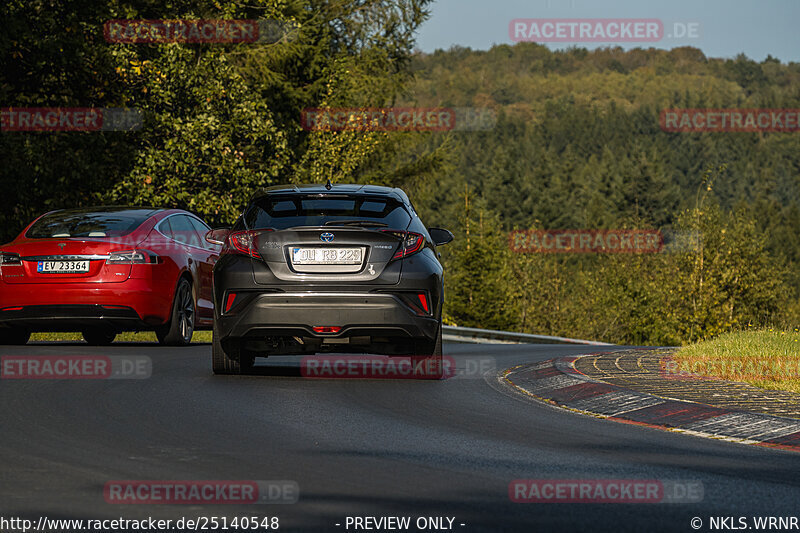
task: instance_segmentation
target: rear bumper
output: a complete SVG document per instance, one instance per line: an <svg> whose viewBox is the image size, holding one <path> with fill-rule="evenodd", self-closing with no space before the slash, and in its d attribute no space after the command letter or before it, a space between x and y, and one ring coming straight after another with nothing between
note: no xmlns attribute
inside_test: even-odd
<svg viewBox="0 0 800 533"><path fill-rule="evenodd" d="M32 331L74 331L98 323L106 323L120 330L151 329L168 321L171 310L171 295L164 291L155 290L148 279L129 279L124 282L111 284L95 283L72 283L55 286L48 284L16 284L0 283L0 325L29 327Z"/></svg>
<svg viewBox="0 0 800 533"><path fill-rule="evenodd" d="M242 293L228 313L217 316L218 331L222 339L229 338L293 336L329 339L363 336L398 337L435 340L439 321L431 316L420 316L394 294L373 292L369 293L279 293L268 293ZM342 328L337 334L318 334L313 331L313 326L335 326Z"/></svg>
<svg viewBox="0 0 800 533"><path fill-rule="evenodd" d="M84 328L103 325L112 327L119 330L132 330L147 329L151 327L142 320L133 308L120 306L109 308L98 305L44 305L42 306L26 306L21 309L4 310L0 311L0 325L11 327L23 327L31 331L78 331Z"/></svg>

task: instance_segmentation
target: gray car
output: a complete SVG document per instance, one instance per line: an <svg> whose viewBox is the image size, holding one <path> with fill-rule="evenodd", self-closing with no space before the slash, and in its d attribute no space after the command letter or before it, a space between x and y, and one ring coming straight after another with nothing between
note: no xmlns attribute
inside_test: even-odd
<svg viewBox="0 0 800 533"><path fill-rule="evenodd" d="M306 355L336 352L411 356L420 377L441 378L443 270L435 247L450 242L454 237L448 230L425 227L405 193L397 188L329 183L325 185L273 186L255 195L232 228L210 231L206 239L224 244L213 274L214 313L212 359L215 374L245 374L253 365L256 357L275 355Z"/></svg>

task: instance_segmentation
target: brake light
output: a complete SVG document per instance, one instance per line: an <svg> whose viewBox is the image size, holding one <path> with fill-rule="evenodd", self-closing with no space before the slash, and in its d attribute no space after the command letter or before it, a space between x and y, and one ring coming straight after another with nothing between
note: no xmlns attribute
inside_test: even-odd
<svg viewBox="0 0 800 533"><path fill-rule="evenodd" d="M261 258L256 245L256 237L261 232L270 232L275 230L269 229L261 230L246 230L233 232L229 233L222 251L222 253L233 253L247 255L257 259Z"/></svg>
<svg viewBox="0 0 800 533"><path fill-rule="evenodd" d="M0 252L0 265L21 265L21 258L19 254L10 252Z"/></svg>
<svg viewBox="0 0 800 533"><path fill-rule="evenodd" d="M226 246L229 252L238 253L246 255L254 256L253 236L252 231L243 231L233 232L229 234L226 240Z"/></svg>
<svg viewBox="0 0 800 533"><path fill-rule="evenodd" d="M116 265L125 264L154 264L158 263L158 255L153 252L146 250L126 250L124 251L119 251L111 252L106 260L106 264L112 264Z"/></svg>
<svg viewBox="0 0 800 533"><path fill-rule="evenodd" d="M339 333L342 327L334 326L316 326L311 328L315 333L322 334L334 334Z"/></svg>
<svg viewBox="0 0 800 533"><path fill-rule="evenodd" d="M392 258L392 260L405 258L422 250L425 242L423 235L413 232L409 232L393 230L382 230L385 232L396 236L402 239L400 246L395 252Z"/></svg>

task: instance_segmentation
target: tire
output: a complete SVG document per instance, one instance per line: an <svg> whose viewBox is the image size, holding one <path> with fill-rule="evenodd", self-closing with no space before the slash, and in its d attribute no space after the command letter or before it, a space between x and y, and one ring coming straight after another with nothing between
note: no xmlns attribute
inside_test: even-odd
<svg viewBox="0 0 800 533"><path fill-rule="evenodd" d="M160 344L170 346L186 346L190 344L194 330L196 314L196 307L194 299L192 284L185 278L181 278L178 283L173 302L170 320L166 325L158 328L155 332Z"/></svg>
<svg viewBox="0 0 800 533"><path fill-rule="evenodd" d="M444 378L444 372L442 352L442 325L440 320L437 330L436 338L434 342L426 341L418 345L417 355L411 355L414 376L418 379L431 379L438 380Z"/></svg>
<svg viewBox="0 0 800 533"><path fill-rule="evenodd" d="M223 348L215 319L212 331L212 369L214 374L219 375L237 375L249 373L252 369L254 362L254 356L244 353L238 344L230 343L227 351Z"/></svg>
<svg viewBox="0 0 800 533"><path fill-rule="evenodd" d="M83 330L82 335L87 344L94 346L104 346L109 345L113 342L117 335L117 333L111 330L102 328L93 328L91 329Z"/></svg>
<svg viewBox="0 0 800 533"><path fill-rule="evenodd" d="M31 334L27 329L21 328L2 328L0 331L0 345L23 345L27 343L30 338Z"/></svg>

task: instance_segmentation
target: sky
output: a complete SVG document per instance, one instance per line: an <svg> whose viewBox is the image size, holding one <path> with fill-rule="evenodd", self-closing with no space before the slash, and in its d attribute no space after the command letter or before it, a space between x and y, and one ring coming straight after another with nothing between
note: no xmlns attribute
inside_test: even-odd
<svg viewBox="0 0 800 533"><path fill-rule="evenodd" d="M552 49L576 45L592 49L600 46L619 45L626 49L638 47L669 49L680 46L693 46L699 48L707 57L730 58L742 53L759 62L770 55L784 62L800 62L800 0L435 0L431 8L431 16L418 31L417 47L427 53L457 45L479 50L487 50L495 44L514 44L509 34L509 22L514 19L660 19L664 25L664 38L657 42L623 43L546 43ZM691 38L677 38L678 32L695 28L698 36Z"/></svg>

